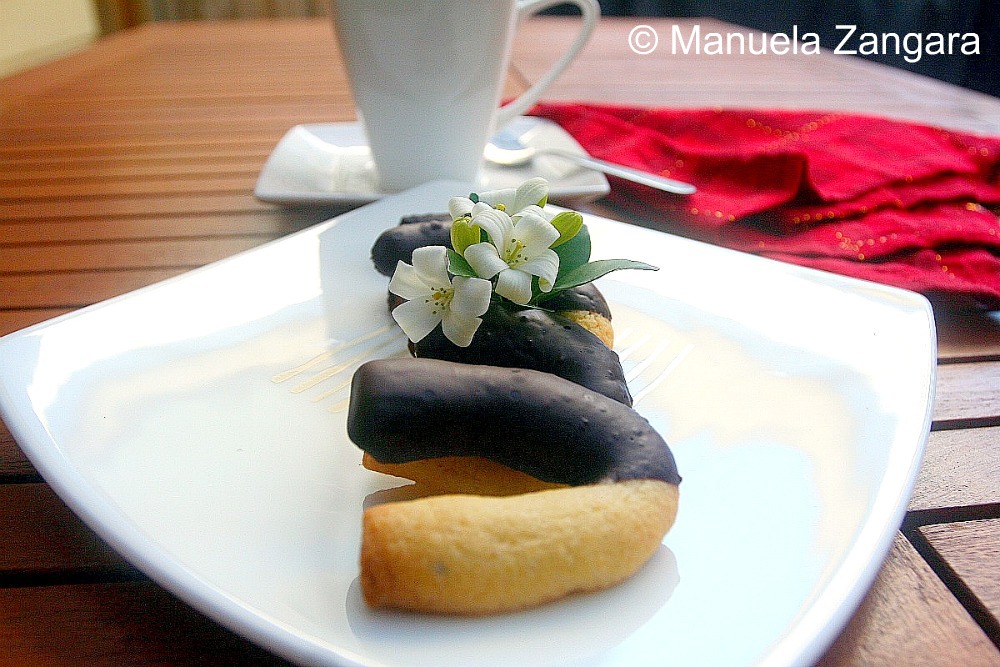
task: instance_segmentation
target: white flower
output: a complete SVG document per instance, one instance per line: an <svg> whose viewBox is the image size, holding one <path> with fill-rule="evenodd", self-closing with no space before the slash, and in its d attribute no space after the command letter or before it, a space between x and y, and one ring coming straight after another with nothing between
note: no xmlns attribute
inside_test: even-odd
<svg viewBox="0 0 1000 667"><path fill-rule="evenodd" d="M490 241L471 244L464 250L464 257L479 277L491 279L497 275L496 292L516 303L526 305L531 299L532 276L538 276L539 288L544 292L550 291L558 273L559 263L558 255L549 247L560 237L560 232L545 219L531 210L525 211L515 220L506 212L481 203L475 205L471 211L471 224L486 231Z"/></svg>
<svg viewBox="0 0 1000 667"><path fill-rule="evenodd" d="M389 284L389 291L407 300L392 311L392 316L411 341L418 342L426 336L440 323L445 336L457 346L468 347L481 323L481 317L489 307L493 287L488 280L456 276L452 279L449 275L447 249L442 246L427 246L413 250L412 265L399 261Z"/></svg>
<svg viewBox="0 0 1000 667"><path fill-rule="evenodd" d="M536 177L524 182L516 189L511 188L484 192L477 195L479 203L483 203L495 209L506 212L512 219L516 220L525 213L532 212L547 220L551 218L549 214L543 211L542 206L547 201L548 191L548 183L544 178ZM453 197L449 202L449 211L453 219L471 216L476 203L469 198L463 197Z"/></svg>

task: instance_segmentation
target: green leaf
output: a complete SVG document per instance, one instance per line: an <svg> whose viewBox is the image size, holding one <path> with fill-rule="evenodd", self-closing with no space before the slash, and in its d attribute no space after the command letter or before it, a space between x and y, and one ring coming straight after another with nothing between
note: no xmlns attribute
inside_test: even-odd
<svg viewBox="0 0 1000 667"><path fill-rule="evenodd" d="M462 217L453 221L451 229L451 244L455 251L460 254L464 254L467 247L476 243L480 242L480 229L476 226L472 226L470 217Z"/></svg>
<svg viewBox="0 0 1000 667"><path fill-rule="evenodd" d="M552 245L553 249L569 241L577 235L583 225L583 216L577 212L571 211L566 211L558 213L551 221L551 224L560 232L560 236Z"/></svg>
<svg viewBox="0 0 1000 667"><path fill-rule="evenodd" d="M588 228L584 225L572 239L553 249L559 257L559 269L556 281L558 283L559 277L589 262L591 251L591 243Z"/></svg>
<svg viewBox="0 0 1000 667"><path fill-rule="evenodd" d="M474 277L478 277L474 270L465 258L453 249L448 249L449 266L448 269L450 273L457 276Z"/></svg>
<svg viewBox="0 0 1000 667"><path fill-rule="evenodd" d="M588 283L614 271L626 269L651 270L657 270L659 268L642 262L624 259L609 259L605 260L598 260L579 266L565 274L560 273L553 287L552 292L560 291Z"/></svg>

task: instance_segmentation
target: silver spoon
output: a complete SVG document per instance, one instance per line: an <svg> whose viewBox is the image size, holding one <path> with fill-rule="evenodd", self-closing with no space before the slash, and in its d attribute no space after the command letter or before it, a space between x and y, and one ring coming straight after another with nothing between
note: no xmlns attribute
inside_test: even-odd
<svg viewBox="0 0 1000 667"><path fill-rule="evenodd" d="M661 177L634 169L588 156L554 148L536 148L524 144L516 134L508 130L502 129L493 136L484 151L484 156L487 161L501 166L514 167L525 165L532 161L535 156L548 155L564 159L585 167L665 191L678 194L692 194L697 190L693 185L672 179Z"/></svg>

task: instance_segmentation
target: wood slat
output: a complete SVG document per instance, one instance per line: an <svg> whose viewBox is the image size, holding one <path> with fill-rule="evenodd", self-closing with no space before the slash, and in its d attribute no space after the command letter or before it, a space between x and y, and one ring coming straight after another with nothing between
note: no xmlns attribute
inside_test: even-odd
<svg viewBox="0 0 1000 667"><path fill-rule="evenodd" d="M96 303L183 273L190 267L175 268L90 272L69 272L54 274L0 275L0 309L15 309L42 308L55 309L79 307Z"/></svg>
<svg viewBox="0 0 1000 667"><path fill-rule="evenodd" d="M30 309L6 309L0 310L0 337L32 325L37 324L70 311L72 309L62 308L34 308ZM4 433L0 429L0 439Z"/></svg>
<svg viewBox="0 0 1000 667"><path fill-rule="evenodd" d="M905 665L909 667L952 667L957 664L966 667L996 667L1000 662L1000 652L904 537L897 536L890 553L875 582L846 628L817 665L821 667L872 665Z"/></svg>
<svg viewBox="0 0 1000 667"><path fill-rule="evenodd" d="M106 141L111 140L125 142L158 140L175 138L210 140L220 135L238 135L251 129L255 132L265 133L276 140L290 127L304 123L314 123L348 121L354 118L353 110L344 109L336 113L314 110L308 113L288 113L281 117L249 117L237 119L206 118L200 121L182 122L166 121L158 123L138 124L88 124L80 123L13 129L0 132L0 143L9 143L13 141L57 141L64 138L69 141L96 140Z"/></svg>
<svg viewBox="0 0 1000 667"><path fill-rule="evenodd" d="M16 443L12 435L5 424L0 420L0 484L6 480L28 478L35 476L36 471Z"/></svg>
<svg viewBox="0 0 1000 667"><path fill-rule="evenodd" d="M984 427L931 432L929 437L922 467L909 504L910 512L935 512L940 516L952 508L973 508L993 505L1000 506L1000 427Z"/></svg>
<svg viewBox="0 0 1000 667"><path fill-rule="evenodd" d="M208 122L228 122L239 124L252 120L256 122L303 118L321 118L330 114L340 116L350 110L350 97L346 80L340 90L329 89L326 95L303 99L298 97L242 98L215 98L215 104L206 104L203 98L194 104L174 98L168 103L153 105L136 105L126 99L124 104L115 105L105 98L96 98L88 102L47 106L35 105L30 116L4 116L2 123L5 132L49 128L62 128L68 125L76 127L139 126L163 126L169 124L181 124L187 126Z"/></svg>
<svg viewBox="0 0 1000 667"><path fill-rule="evenodd" d="M935 314L937 322L939 358L946 361L979 360L997 360L1000 356L1000 312L986 313L958 313L940 312Z"/></svg>
<svg viewBox="0 0 1000 667"><path fill-rule="evenodd" d="M162 157L195 158L203 156L239 154L242 150L270 153L278 138L275 132L254 132L248 130L233 136L199 137L170 137L130 138L126 141L92 137L58 137L54 140L25 143L0 143L0 155L6 163L6 171L13 170L15 164L31 164L35 161L89 160L94 158L123 160Z"/></svg>
<svg viewBox="0 0 1000 667"><path fill-rule="evenodd" d="M0 276L25 273L101 271L129 269L140 270L181 267L191 268L204 265L252 248L273 239L272 235L243 236L160 240L115 241L111 242L0 247Z"/></svg>
<svg viewBox="0 0 1000 667"><path fill-rule="evenodd" d="M4 547L0 552L0 584L14 576L25 573L48 574L59 571L88 571L125 572L131 570L130 566L77 518L46 484L38 483L0 485L0 542Z"/></svg>
<svg viewBox="0 0 1000 667"><path fill-rule="evenodd" d="M169 197L156 195L126 197L78 199L59 199L12 203L5 205L5 222L44 220L60 220L86 218L133 217L175 215L231 214L235 213L275 210L275 206L255 200L249 193L211 193L207 194L188 194Z"/></svg>
<svg viewBox="0 0 1000 667"><path fill-rule="evenodd" d="M83 181L78 179L66 180L54 180L41 184L0 186L0 197L12 204L40 202L44 203L56 199L86 200L125 197L160 197L177 195L220 194L239 194L252 192L258 176L253 172L235 175L215 174L199 177L177 177L170 175L152 178L109 177Z"/></svg>
<svg viewBox="0 0 1000 667"><path fill-rule="evenodd" d="M979 611L988 615L987 623L996 641L1000 643L1000 558L1000 518L982 520L922 526L919 531L936 553L961 581L962 585L975 599Z"/></svg>
<svg viewBox="0 0 1000 667"><path fill-rule="evenodd" d="M294 232L324 221L331 217L328 211L320 208L272 210L194 215L167 215L132 218L111 217L99 219L30 221L18 223L0 223L0 247L39 244L75 243L86 241L148 240L243 235L278 236Z"/></svg>
<svg viewBox="0 0 1000 667"><path fill-rule="evenodd" d="M288 664L214 623L149 581L0 589L0 662L8 667L60 667L129 665L135 667L157 666L185 667L197 665L258 665L279 666Z"/></svg>
<svg viewBox="0 0 1000 667"><path fill-rule="evenodd" d="M7 173L0 173L0 188L51 186L57 181L95 184L106 179L137 179L160 178L167 176L181 180L239 176L257 177L266 157L260 155L242 156L206 156L185 162L174 159L142 160L124 160L118 159L103 161L96 160L75 164L62 161L55 163L28 165L20 161L17 169ZM12 196L17 197L22 194L15 190Z"/></svg>
<svg viewBox="0 0 1000 667"><path fill-rule="evenodd" d="M151 86L156 81L174 83L191 78L192 71L202 73L214 92L244 94L252 90L221 76L210 76L221 68L231 71L244 68L267 73L266 67L285 60L291 66L305 69L303 63L330 62L330 72L336 72L335 43L329 21L278 21L274 22L249 22L241 25L238 36L225 21L218 25L206 24L191 32L186 25L148 24L135 30L106 37L93 47L75 56L18 74L4 81L5 96L0 99L0 111L23 109L25 100L52 93L84 88L103 92L118 85L132 92L136 81ZM116 76L91 76L101 69L115 72ZM240 54L240 62L234 63L228 60L234 52ZM290 46L295 47L295 55L284 57ZM299 60L296 56L305 56L310 60ZM160 76L148 77L155 70ZM219 49L220 43L225 43L226 49Z"/></svg>
<svg viewBox="0 0 1000 667"><path fill-rule="evenodd" d="M1000 361L986 361L984 362L945 364L938 366L937 383L934 414L935 428L951 428L964 425L981 425L1000 424Z"/></svg>

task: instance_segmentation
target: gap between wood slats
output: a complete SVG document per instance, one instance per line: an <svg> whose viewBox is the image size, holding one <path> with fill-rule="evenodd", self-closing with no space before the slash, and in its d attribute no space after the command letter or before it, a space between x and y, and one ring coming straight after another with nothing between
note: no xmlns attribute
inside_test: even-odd
<svg viewBox="0 0 1000 667"><path fill-rule="evenodd" d="M858 665L919 665L923 667L962 665L966 667L996 665L1000 655L981 630L918 554L908 540L898 533L875 581L844 629L824 656L816 663L818 667L854 667Z"/></svg>
<svg viewBox="0 0 1000 667"><path fill-rule="evenodd" d="M1000 621L997 617L966 579L970 576L969 572L959 573L951 563L947 555L937 548L934 543L935 536L942 531L954 529L958 524L952 523L947 525L918 527L908 531L907 536L919 553L980 626L998 649L1000 649ZM990 572L984 576L995 578L997 564L1000 563L1000 557L994 551L991 555L983 554L978 562Z"/></svg>
<svg viewBox="0 0 1000 667"><path fill-rule="evenodd" d="M980 362L943 364L938 366L933 429L944 429L1000 425L1000 361L986 361Z"/></svg>
<svg viewBox="0 0 1000 667"><path fill-rule="evenodd" d="M0 543L4 544L0 552L0 588L12 585L25 585L20 581L32 574L53 576L61 572L89 573L93 574L101 571L126 572L133 569L102 540L82 523L46 483L0 485Z"/></svg>
<svg viewBox="0 0 1000 667"><path fill-rule="evenodd" d="M42 481L37 472L17 444L4 423L0 420L0 484L25 483L36 483ZM0 328L0 334L5 333Z"/></svg>

